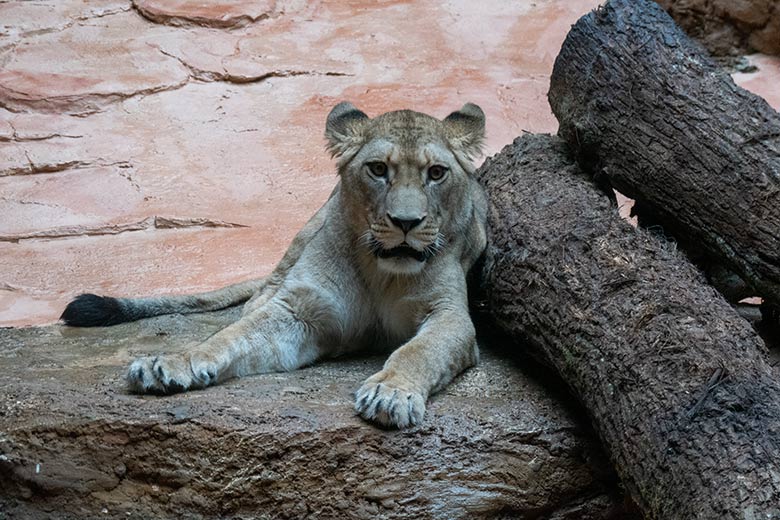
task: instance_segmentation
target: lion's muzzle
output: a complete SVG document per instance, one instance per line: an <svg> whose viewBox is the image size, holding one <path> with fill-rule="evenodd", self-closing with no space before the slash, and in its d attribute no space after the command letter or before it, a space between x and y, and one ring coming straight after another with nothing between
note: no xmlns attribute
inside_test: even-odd
<svg viewBox="0 0 780 520"><path fill-rule="evenodd" d="M379 248L375 250L375 255L380 258L408 258L416 260L419 262L424 262L433 256L433 252L428 248L421 251L413 248L407 244L403 244L390 249Z"/></svg>

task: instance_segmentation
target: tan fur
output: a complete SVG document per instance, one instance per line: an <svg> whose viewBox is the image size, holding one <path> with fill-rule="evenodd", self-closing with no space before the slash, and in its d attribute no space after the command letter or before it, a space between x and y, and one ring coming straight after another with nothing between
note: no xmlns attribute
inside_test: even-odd
<svg viewBox="0 0 780 520"><path fill-rule="evenodd" d="M133 362L127 377L130 388L138 392L170 392L204 387L237 376L295 369L320 359L366 348L394 348L383 369L369 378L356 392L356 409L361 416L382 425L401 428L421 422L428 397L478 360L478 350L467 304L466 275L485 248L485 195L475 180L470 159L478 152L484 133L484 113L471 103L442 120L411 111L391 112L371 119L348 103L341 103L329 114L326 131L330 151L338 158L340 181L326 204L303 228L272 275L257 285L258 291L245 304L242 318L186 353L143 358ZM429 169L433 164L449 169L441 180L432 180ZM387 176L375 176L371 164L385 163ZM240 290L235 292L237 301L246 298ZM405 231L404 222L417 224ZM224 299L230 288L218 293Z"/></svg>

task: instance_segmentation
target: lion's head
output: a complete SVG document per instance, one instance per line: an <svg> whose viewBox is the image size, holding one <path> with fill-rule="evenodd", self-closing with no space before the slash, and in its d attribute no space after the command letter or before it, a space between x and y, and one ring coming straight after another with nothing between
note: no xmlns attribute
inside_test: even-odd
<svg viewBox="0 0 780 520"><path fill-rule="evenodd" d="M470 175L475 171L471 159L479 154L484 135L485 115L479 107L470 103L441 120L422 113L406 110L385 113L372 119L349 103L343 102L334 107L328 117L325 133L330 151L338 160L344 215L356 240L356 245L375 257L379 270L397 274L414 274L420 272L431 258L445 250L464 233L472 214Z"/></svg>

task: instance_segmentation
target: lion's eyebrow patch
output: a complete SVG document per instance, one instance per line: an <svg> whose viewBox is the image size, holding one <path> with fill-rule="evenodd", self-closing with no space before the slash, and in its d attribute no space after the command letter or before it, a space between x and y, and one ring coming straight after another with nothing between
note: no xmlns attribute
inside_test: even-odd
<svg viewBox="0 0 780 520"><path fill-rule="evenodd" d="M439 143L427 143L420 151L418 155L418 164L422 167L437 163L448 163L453 161L454 157L452 153Z"/></svg>
<svg viewBox="0 0 780 520"><path fill-rule="evenodd" d="M392 149L388 157L389 162L393 164L400 164L402 160L403 153L400 146L395 145Z"/></svg>

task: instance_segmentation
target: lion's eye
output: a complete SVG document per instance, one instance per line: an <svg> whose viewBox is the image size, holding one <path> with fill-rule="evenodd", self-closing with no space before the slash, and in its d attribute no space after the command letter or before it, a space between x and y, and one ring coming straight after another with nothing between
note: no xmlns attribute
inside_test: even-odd
<svg viewBox="0 0 780 520"><path fill-rule="evenodd" d="M435 181L439 181L445 176L449 169L447 167L440 165L433 165L428 168L428 175L431 180Z"/></svg>
<svg viewBox="0 0 780 520"><path fill-rule="evenodd" d="M388 172L388 169L386 164L382 162L370 162L366 164L370 171L373 176L377 177L382 178L386 176Z"/></svg>

